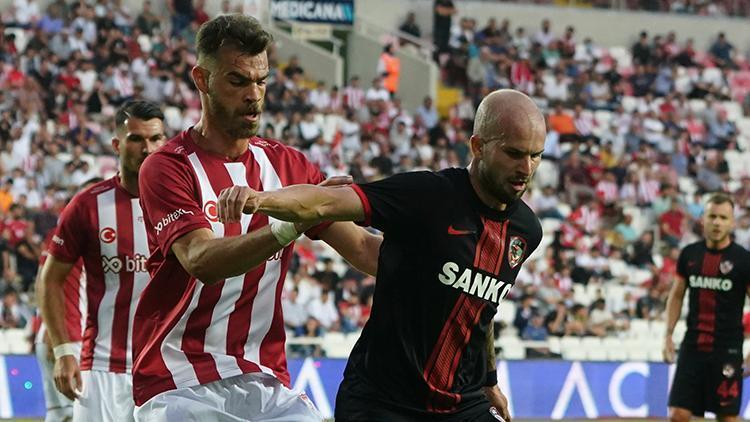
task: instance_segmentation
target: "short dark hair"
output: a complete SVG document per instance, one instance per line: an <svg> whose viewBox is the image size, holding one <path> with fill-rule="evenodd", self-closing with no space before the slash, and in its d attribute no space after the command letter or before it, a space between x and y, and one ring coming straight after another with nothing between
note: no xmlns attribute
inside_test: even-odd
<svg viewBox="0 0 750 422"><path fill-rule="evenodd" d="M706 204L713 204L720 205L725 203L729 203L733 210L734 208L734 200L731 195L725 192L715 192L711 194L707 200L706 199Z"/></svg>
<svg viewBox="0 0 750 422"><path fill-rule="evenodd" d="M221 47L231 47L251 55L257 55L266 50L273 40L272 35L263 29L258 20L250 16L238 14L231 14L218 16L202 24L196 35L196 43L199 62L204 57L215 57Z"/></svg>
<svg viewBox="0 0 750 422"><path fill-rule="evenodd" d="M132 101L124 104L115 114L115 120L116 128L120 129L124 127L126 120L133 117L146 121L155 118L164 121L164 115L159 106L155 103L147 101Z"/></svg>

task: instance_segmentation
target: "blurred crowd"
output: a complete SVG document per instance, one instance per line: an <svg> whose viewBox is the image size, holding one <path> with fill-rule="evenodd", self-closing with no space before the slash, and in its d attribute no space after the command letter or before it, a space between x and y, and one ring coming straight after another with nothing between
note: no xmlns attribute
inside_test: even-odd
<svg viewBox="0 0 750 422"><path fill-rule="evenodd" d="M679 247L700 235L701 194L720 189L734 191L738 207L737 241L750 247L750 179L747 135L737 124L750 110L750 80L746 58L721 33L708 52L693 48L691 40L678 40L674 34L640 34L636 44L619 49L599 47L592 39L577 40L575 28L557 28L547 19L536 32L491 18L480 28L474 20L456 18L452 2L437 2L445 13L435 40L444 85L461 90L460 100L439 114L437 100L426 96L418 109L404 109L398 95L385 88L381 77L365 82L354 75L342 88L311 80L304 63L295 58L281 64L273 50L269 54L271 68L260 134L300 149L328 176L351 174L357 183L376 180L398 172L465 166L470 159L468 143L477 102L491 90L510 87L529 93L546 113L549 131L543 161L534 185L524 198L544 221L545 243L523 268L512 296L517 312L505 328L531 340L551 335L605 335L625 331L631 318L660 318ZM94 176L111 176L117 169L112 147L114 110L128 99L145 99L163 103L169 137L197 122L200 103L188 73L195 62L194 41L198 26L209 18L202 1L169 1L170 19L162 19L145 0L142 10L129 10L120 0L54 1L42 10L34 0L15 0L13 9L3 12L0 40L0 261L0 327L25 327L33 314L33 284L44 237L55 225L60 211L82 182ZM317 337L329 332L357 332L369 317L375 280L352 269L319 242L299 241L284 289L283 304L287 327L291 336ZM401 27L419 38L423 32L411 17ZM294 353L321 354L320 347L299 346ZM228 1L223 2L223 13L238 10Z"/></svg>
<svg viewBox="0 0 750 422"><path fill-rule="evenodd" d="M671 13L716 17L734 16L739 17L750 17L750 0L723 0L719 1L697 0L570 0L523 0L517 1L509 0L514 3L555 4L562 6L574 6L579 7L639 11Z"/></svg>

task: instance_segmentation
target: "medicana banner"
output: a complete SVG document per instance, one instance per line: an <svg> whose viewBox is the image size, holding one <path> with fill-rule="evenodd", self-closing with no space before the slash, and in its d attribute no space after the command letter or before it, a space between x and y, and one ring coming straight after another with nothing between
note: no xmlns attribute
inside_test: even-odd
<svg viewBox="0 0 750 422"><path fill-rule="evenodd" d="M551 419L613 417L666 417L668 392L675 367L659 363L625 362L579 362L530 360L499 362L498 375L501 387L508 397L512 415L517 418ZM28 355L17 356L9 355L0 357L0 418L21 417L43 417L45 409L39 369L35 357ZM327 418L333 415L336 392L346 364L345 360L331 359L309 360L290 360L289 365L294 387L305 391ZM745 393L740 413L743 419L750 419L750 393ZM745 392L750 388L750 382L745 381Z"/></svg>
<svg viewBox="0 0 750 422"><path fill-rule="evenodd" d="M270 10L272 18L307 23L316 23L342 25L352 25L354 21L354 0L271 0L270 5Z"/></svg>

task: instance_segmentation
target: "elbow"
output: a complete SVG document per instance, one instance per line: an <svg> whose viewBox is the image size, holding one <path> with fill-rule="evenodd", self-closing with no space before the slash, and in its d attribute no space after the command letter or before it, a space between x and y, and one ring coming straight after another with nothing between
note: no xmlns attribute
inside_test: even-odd
<svg viewBox="0 0 750 422"><path fill-rule="evenodd" d="M216 284L219 280L216 276L214 271L207 258L205 251L197 251L189 256L187 262L182 265L188 273L202 283L208 285Z"/></svg>

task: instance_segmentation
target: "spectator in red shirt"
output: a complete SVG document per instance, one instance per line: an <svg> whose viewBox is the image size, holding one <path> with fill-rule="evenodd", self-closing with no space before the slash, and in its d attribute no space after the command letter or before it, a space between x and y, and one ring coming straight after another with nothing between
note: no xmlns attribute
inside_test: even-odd
<svg viewBox="0 0 750 422"><path fill-rule="evenodd" d="M670 209L662 214L659 219L662 239L672 247L677 247L684 234L687 218L685 213L682 208L681 204L676 200L672 200Z"/></svg>

